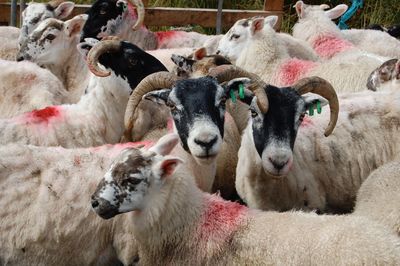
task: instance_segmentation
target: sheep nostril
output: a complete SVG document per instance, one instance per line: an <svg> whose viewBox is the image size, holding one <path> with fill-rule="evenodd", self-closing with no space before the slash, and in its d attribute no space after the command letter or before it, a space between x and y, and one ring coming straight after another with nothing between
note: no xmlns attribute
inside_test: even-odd
<svg viewBox="0 0 400 266"><path fill-rule="evenodd" d="M207 149L209 149L217 142L218 138L216 135L214 138L209 141L205 142L207 141L203 141L196 139L194 139L194 142L199 145Z"/></svg>
<svg viewBox="0 0 400 266"><path fill-rule="evenodd" d="M217 50L216 53L218 56L220 54L220 50Z"/></svg>
<svg viewBox="0 0 400 266"><path fill-rule="evenodd" d="M19 62L24 60L24 57L22 56L19 56L15 59Z"/></svg>
<svg viewBox="0 0 400 266"><path fill-rule="evenodd" d="M289 160L283 161L276 161L271 158L270 156L269 158L268 158L271 163L274 167L276 169L279 171L280 170L287 164Z"/></svg>

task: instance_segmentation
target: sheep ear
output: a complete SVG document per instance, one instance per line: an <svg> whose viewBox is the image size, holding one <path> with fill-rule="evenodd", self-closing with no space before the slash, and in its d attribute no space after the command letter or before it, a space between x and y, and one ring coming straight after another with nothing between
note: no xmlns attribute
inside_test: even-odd
<svg viewBox="0 0 400 266"><path fill-rule="evenodd" d="M157 172L161 179L164 179L170 176L175 173L177 166L179 166L179 164L184 163L184 161L178 157L166 156L162 161L157 163L154 170Z"/></svg>
<svg viewBox="0 0 400 266"><path fill-rule="evenodd" d="M329 101L319 95L311 93L308 93L302 96L306 104L306 109L307 111L310 107L311 106L315 106L319 100L320 103L321 108L322 107L330 103L329 102Z"/></svg>
<svg viewBox="0 0 400 266"><path fill-rule="evenodd" d="M204 58L206 55L207 57L207 51L205 47L200 47L202 48L197 49L194 53L193 59L196 60L200 60Z"/></svg>
<svg viewBox="0 0 400 266"><path fill-rule="evenodd" d="M68 36L71 37L76 35L80 33L88 17L88 15L84 14L83 15L79 15L65 22L66 28L65 26L65 30Z"/></svg>
<svg viewBox="0 0 400 266"><path fill-rule="evenodd" d="M264 23L269 25L270 26L272 27L270 28L274 28L276 24L278 21L278 16L271 15L273 16L269 16L265 18Z"/></svg>
<svg viewBox="0 0 400 266"><path fill-rule="evenodd" d="M341 4L329 10L325 11L325 14L332 20L337 18L341 16L347 11L348 7L346 4Z"/></svg>
<svg viewBox="0 0 400 266"><path fill-rule="evenodd" d="M250 105L254 97L254 94L249 90L246 88L251 84L251 80L248 78L235 78L237 79L232 79L232 80L223 85L224 90L227 98L231 98L231 91L233 91L235 95L236 98L245 103L248 105ZM241 98L239 92L239 87L240 85L244 85L244 96L245 97Z"/></svg>
<svg viewBox="0 0 400 266"><path fill-rule="evenodd" d="M74 8L75 4L76 3L71 2L67 1L69 2L64 2L62 3L54 10L55 14L55 18L59 19L61 20L66 18L70 15Z"/></svg>
<svg viewBox="0 0 400 266"><path fill-rule="evenodd" d="M304 14L305 4L304 5L303 1L297 1L295 5L294 5L298 18L304 18Z"/></svg>
<svg viewBox="0 0 400 266"><path fill-rule="evenodd" d="M146 99L154 102L160 104L166 104L167 101L171 90L169 89L163 89L161 90L152 91L148 93L146 93L143 97L143 99Z"/></svg>
<svg viewBox="0 0 400 266"><path fill-rule="evenodd" d="M261 31L264 27L264 22L265 18L256 18L252 20L250 28L250 32L253 37L257 32Z"/></svg>
<svg viewBox="0 0 400 266"><path fill-rule="evenodd" d="M186 72L192 73L192 67L195 61L193 60L180 55L173 54L171 57L171 59L177 67Z"/></svg>
<svg viewBox="0 0 400 266"><path fill-rule="evenodd" d="M160 138L154 146L149 149L151 151L164 156L170 154L171 152L178 143L179 141L179 137L177 134L173 133L165 135L164 136Z"/></svg>

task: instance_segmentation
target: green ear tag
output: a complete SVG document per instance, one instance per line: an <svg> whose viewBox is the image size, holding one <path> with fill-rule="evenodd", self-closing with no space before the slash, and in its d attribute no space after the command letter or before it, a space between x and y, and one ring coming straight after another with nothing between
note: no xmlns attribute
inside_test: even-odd
<svg viewBox="0 0 400 266"><path fill-rule="evenodd" d="M243 84L239 84L239 95L240 99L244 99L245 95L244 94L244 85Z"/></svg>
<svg viewBox="0 0 400 266"><path fill-rule="evenodd" d="M321 108L321 104L319 100L318 99L316 104L317 106L317 113L320 114L321 114L322 110Z"/></svg>
<svg viewBox="0 0 400 266"><path fill-rule="evenodd" d="M230 96L233 103L236 103L236 97L232 89L230 92Z"/></svg>
<svg viewBox="0 0 400 266"><path fill-rule="evenodd" d="M314 114L314 105L310 105L309 110L309 116L313 116Z"/></svg>

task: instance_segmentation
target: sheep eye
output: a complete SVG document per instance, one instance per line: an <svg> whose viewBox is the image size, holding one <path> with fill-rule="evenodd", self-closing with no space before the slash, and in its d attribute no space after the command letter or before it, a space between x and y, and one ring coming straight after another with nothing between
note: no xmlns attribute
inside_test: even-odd
<svg viewBox="0 0 400 266"><path fill-rule="evenodd" d="M106 14L106 10L105 9L101 9L99 13L101 14L99 15L105 15Z"/></svg>
<svg viewBox="0 0 400 266"><path fill-rule="evenodd" d="M131 176L128 180L130 184L136 185L140 183L142 180L142 179L132 177Z"/></svg>
<svg viewBox="0 0 400 266"><path fill-rule="evenodd" d="M31 20L31 24L37 24L38 23L40 18L38 17L36 17Z"/></svg>
<svg viewBox="0 0 400 266"><path fill-rule="evenodd" d="M52 34L48 34L46 37L46 39L52 41L50 40L54 40L56 36Z"/></svg>
<svg viewBox="0 0 400 266"><path fill-rule="evenodd" d="M138 62L138 60L136 59L129 59L129 63L132 65L136 65Z"/></svg>
<svg viewBox="0 0 400 266"><path fill-rule="evenodd" d="M234 34L231 36L231 40L240 38L240 35L236 34Z"/></svg>
<svg viewBox="0 0 400 266"><path fill-rule="evenodd" d="M175 104L169 101L165 104L170 108L171 111L175 111L177 109Z"/></svg>
<svg viewBox="0 0 400 266"><path fill-rule="evenodd" d="M251 109L250 108L252 118L254 118L258 116L258 114L255 110Z"/></svg>
<svg viewBox="0 0 400 266"><path fill-rule="evenodd" d="M223 107L227 106L226 105L227 98L226 97L222 97L220 101L220 105Z"/></svg>

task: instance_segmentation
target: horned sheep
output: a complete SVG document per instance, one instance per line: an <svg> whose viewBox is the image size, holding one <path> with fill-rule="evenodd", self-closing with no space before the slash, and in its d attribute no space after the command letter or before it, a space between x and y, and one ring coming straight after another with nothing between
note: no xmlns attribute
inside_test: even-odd
<svg viewBox="0 0 400 266"><path fill-rule="evenodd" d="M0 126L2 134L0 142L4 144L12 142L17 143L41 145L47 146L82 147L101 145L107 143L117 143L121 138L123 131L123 119L130 92L135 88L139 81L149 74L154 72L166 70L164 66L156 59L134 45L124 42L109 40L100 43L91 49L87 59L89 68L94 74L91 78L89 84L89 93L83 96L78 103L69 105L51 106L41 110L36 110L13 118L0 120ZM107 70L106 72L97 65L98 60Z"/></svg>
<svg viewBox="0 0 400 266"><path fill-rule="evenodd" d="M243 47L237 43L231 40L231 33L227 33L221 41L218 49L222 55L228 58L237 57L236 65L248 71L250 71L260 76L264 81L277 86L287 86L293 84L302 77L317 76L323 78L330 82L338 92L352 92L366 89L366 80L371 72L384 62L373 57L349 54L350 59L346 60L342 57L320 62L315 62L297 59L298 58L290 58L287 49L277 37L272 25L264 22L265 18L254 18L248 27L249 35L249 40L244 41L246 45Z"/></svg>
<svg viewBox="0 0 400 266"><path fill-rule="evenodd" d="M327 215L319 216L314 213L292 212L285 213L265 212L250 209L237 203L226 201L217 196L202 192L196 187L193 177L180 166L183 161L178 157L169 155L169 149L158 148L157 152L132 148L124 151L113 163L101 181L92 197L92 206L98 215L107 220L121 213L130 212L132 232L139 246L140 265L163 265L167 264L192 265L260 265L267 264L300 265L304 264L317 265L339 265L350 264L375 265L383 264L394 265L400 262L400 240L394 233L379 224L359 216L331 216ZM175 139L170 137L169 143L177 142L179 136L175 135Z"/></svg>
<svg viewBox="0 0 400 266"><path fill-rule="evenodd" d="M362 183L374 169L392 160L400 150L400 138L397 131L400 123L400 95L398 89L388 89L372 92L367 90L363 92L343 94L337 100L332 86L318 78L305 79L293 86L307 92L307 86L313 88L324 97L333 101L328 110L314 117L305 116L306 110L315 105L315 98L306 96L302 97L290 87L280 89L260 83L259 88L264 88L268 96L270 105L267 113L260 111L254 103L255 99L248 95L245 101L250 106L251 116L247 127L242 135L242 141L238 156L238 165L236 171L236 188L239 195L250 207L266 210L278 210L282 211L292 209L318 210L322 212L348 212L352 210L357 192ZM242 71L228 68L225 73L232 73L230 77L248 77L257 81L253 74ZM326 123L330 129L324 133L330 137L321 137ZM337 120L336 129L331 132ZM340 101L340 112L337 108Z"/></svg>

